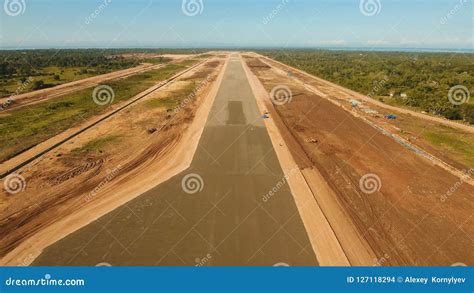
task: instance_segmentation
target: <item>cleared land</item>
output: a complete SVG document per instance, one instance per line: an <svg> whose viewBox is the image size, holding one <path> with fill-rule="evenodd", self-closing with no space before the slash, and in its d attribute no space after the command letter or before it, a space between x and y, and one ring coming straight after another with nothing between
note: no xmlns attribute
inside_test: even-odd
<svg viewBox="0 0 474 293"><path fill-rule="evenodd" d="M326 198L317 198L333 227L339 239L343 239L344 230L338 219L342 213L347 213L358 233L363 236L378 258L373 261L383 260L383 265L449 265L456 262L470 264L474 263L474 254L470 250L474 225L472 197L474 188L469 184L404 147L351 113L321 95L328 94L331 98L338 89L313 81L311 85L320 91L320 96L297 80L300 76L288 76L289 67L283 70L273 68L254 55L248 55L247 61L250 68L261 80L269 93L275 86L286 85L292 90L292 101L277 107L277 111L303 151L293 148L294 158L300 158L299 163L310 186L313 180L312 169L316 168L337 196L336 203ZM372 194L364 193L360 186L361 178L367 174L375 174L381 180ZM350 240L342 244L346 251L352 250ZM309 158L311 164L307 165L305 158ZM343 207L342 211L334 208L336 206ZM319 189L317 185L313 184L315 190Z"/></svg>
<svg viewBox="0 0 474 293"><path fill-rule="evenodd" d="M180 162L188 150L179 147L183 138L192 139L200 131L192 123L200 110L203 100L223 63L223 59L214 59L206 62L165 87L148 95L143 99L98 125L23 168L19 172L27 181L26 189L22 192L12 195L3 190L0 196L1 216L0 224L2 236L1 245L2 263L15 265L28 264L38 255L41 249L93 220L103 214L123 204L135 196L144 192L171 174L176 174L174 170L182 168ZM161 80L155 76L152 85ZM176 156L175 150L180 153Z"/></svg>
<svg viewBox="0 0 474 293"><path fill-rule="evenodd" d="M116 104L104 109L91 105L90 90L8 111L19 115L2 121L8 128L6 141L26 142L34 147L18 155L9 148L7 155L14 157L2 164L2 169L22 156L38 150L45 143L57 140L124 104L126 108L35 160L18 171L27 183L24 191L17 194L0 193L0 253L2 265L95 265L101 263L116 265L428 265L474 264L472 235L474 231L472 127L397 108L397 120L384 119L393 108L255 53L244 53L244 64L237 54L208 52L200 58L210 58L155 92L158 83L198 62L193 59L114 81L112 86L116 92ZM282 86L290 91L283 103L272 105L270 96L274 89ZM24 118L32 106L42 119ZM142 94L143 98L132 104L126 102ZM70 118L83 115L83 122ZM131 54L130 58L151 58ZM30 123L35 131L27 132ZM359 104L353 108L354 98ZM371 181L363 183L368 175Z"/></svg>
<svg viewBox="0 0 474 293"><path fill-rule="evenodd" d="M81 79L53 87L7 97L0 99L0 103L2 104L6 103L8 99L12 99L14 102L2 111L4 112L30 104L40 102L52 98L61 96L72 92L91 87L98 84L109 80L126 77L138 73L162 67L164 65L141 64L141 65L128 69L126 69L92 77Z"/></svg>
<svg viewBox="0 0 474 293"><path fill-rule="evenodd" d="M474 166L472 158L472 149L474 149L474 127L456 122L415 112L411 110L390 106L358 93L309 74L268 58L264 58L261 66L269 66L269 64L278 71L280 75L286 75L294 77L294 81L304 85L306 89L320 95L347 110L351 110L354 114L382 127L394 135L403 138L406 142L417 146L440 158L445 162L453 167L466 172ZM393 120L385 119L389 114L396 114L397 119ZM355 108L350 107L353 101L358 101L359 105ZM442 139L448 130L450 134L449 139ZM436 136L441 139L435 140Z"/></svg>
<svg viewBox="0 0 474 293"><path fill-rule="evenodd" d="M444 117L455 121L459 124L466 123L474 124L474 99L469 99L469 92L474 92L474 76L468 73L474 71L474 53L434 53L402 52L359 51L307 50L288 50L264 50L262 54L309 73L371 97L372 102L376 101L385 106L393 105L398 107L392 109L405 108L423 115L437 118ZM454 103L449 100L450 90L458 88L460 96L452 95L452 97L460 103Z"/></svg>
<svg viewBox="0 0 474 293"><path fill-rule="evenodd" d="M169 64L164 67L131 76L124 79L110 81L106 84L113 90L113 100L111 97L105 105L95 103L92 95L93 89L84 89L64 96L12 110L0 115L0 152L1 150L0 161L4 161L13 157L64 131L82 124L90 118L110 111L110 107L119 106L121 102L125 102L134 96L198 62L196 59L190 59L174 64Z"/></svg>
<svg viewBox="0 0 474 293"><path fill-rule="evenodd" d="M110 213L46 249L33 264L38 265L66 264L71 265L92 265L102 262L119 265L271 265L282 263L293 265L316 265L317 261L311 247L289 188L286 184L278 186L278 191L267 201L262 199L284 176L259 112L239 57L232 57L227 68L190 168L133 200L124 206ZM183 177L189 174L198 174L202 179L201 189L194 194L187 194L182 187Z"/></svg>
<svg viewBox="0 0 474 293"><path fill-rule="evenodd" d="M281 126L283 122L279 117L272 102L268 97L268 94L263 85L251 71L245 62L243 62L246 73L257 101L260 112L271 117L271 119L263 119L279 161L285 174L285 179L291 190L312 246L320 265L325 266L344 266L361 264L363 265L371 263L374 257L362 249L358 249L357 254L359 259L364 261L357 262L353 260L349 260L347 253L343 251L340 241L336 236L331 225L328 221L317 202L313 191L306 181L293 156L288 145L297 144L297 142L289 139L291 135L285 128ZM352 238L352 243L357 244L357 239Z"/></svg>
<svg viewBox="0 0 474 293"><path fill-rule="evenodd" d="M12 104L6 107L3 111L4 112L31 104L58 97L77 91L84 89L89 88L107 81L125 78L137 74L161 68L165 66L165 64L158 64L144 63L134 67L105 74L94 76L88 78L80 79L53 87L20 94L2 98L0 98L0 104L5 104L9 99L13 100ZM174 60L169 63L176 63L184 59L195 57L194 55L169 55L163 60ZM165 57L162 55L153 55L151 58Z"/></svg>

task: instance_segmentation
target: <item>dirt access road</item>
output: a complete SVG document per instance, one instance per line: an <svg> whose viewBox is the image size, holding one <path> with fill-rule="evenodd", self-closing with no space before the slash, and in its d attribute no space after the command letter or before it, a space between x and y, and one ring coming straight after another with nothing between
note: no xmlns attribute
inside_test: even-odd
<svg viewBox="0 0 474 293"><path fill-rule="evenodd" d="M234 54L228 65L190 168L52 245L45 249L32 265L96 265L103 262L112 265L310 265L318 264L296 205L267 131L239 57Z"/></svg>
<svg viewBox="0 0 474 293"><path fill-rule="evenodd" d="M412 110L394 106L392 106L365 95L359 93L331 82L318 77L278 61L274 60L262 55L254 53L250 54L254 56L262 59L272 64L280 66L288 70L287 72L292 72L297 73L305 77L317 82L320 87L332 88L332 91L336 90L342 96L346 95L355 99L359 99L367 102L373 105L393 111L397 113L401 113L411 115L420 119L437 123L450 127L455 128L474 134L474 128L473 126L450 120L443 118L417 112Z"/></svg>
<svg viewBox="0 0 474 293"><path fill-rule="evenodd" d="M253 54L246 54L245 60L250 68L264 85L267 92L283 87L289 98L276 107L276 113L283 121L283 127L292 134L287 137L297 141L290 148L308 183L316 196L318 203L327 217L351 263L362 265L430 265L447 266L460 262L471 266L474 260L472 235L474 219L472 197L474 193L473 186L410 150L372 126L362 119L329 99L332 88L325 84L311 84L316 91L300 81L301 75L289 75L281 66ZM377 255L368 264L366 259L358 260L361 250L367 247ZM354 237L364 240L357 249ZM427 123L423 120L415 123Z"/></svg>
<svg viewBox="0 0 474 293"><path fill-rule="evenodd" d="M223 68L227 56L213 58L184 73L158 90L149 92L141 99L106 120L83 132L18 171L25 180L24 190L13 194L0 189L0 265L29 265L45 248L75 231L119 207L177 174L187 169L190 165L219 85L223 74ZM10 186L4 181L5 186Z"/></svg>
<svg viewBox="0 0 474 293"><path fill-rule="evenodd" d="M49 99L59 97L74 92L94 86L106 81L123 78L140 73L160 68L167 64L159 64L155 65L151 64L140 64L140 65L122 70L116 71L71 82L63 84L53 87L26 93L3 98L0 98L0 104L6 103L8 99L12 99L14 102L3 112L21 107ZM172 62L177 62L194 55L184 55L179 58L174 58Z"/></svg>

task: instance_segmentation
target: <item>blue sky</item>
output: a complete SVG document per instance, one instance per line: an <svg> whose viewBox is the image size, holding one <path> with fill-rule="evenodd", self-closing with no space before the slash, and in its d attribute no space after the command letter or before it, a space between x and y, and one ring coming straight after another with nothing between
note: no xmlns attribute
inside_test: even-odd
<svg viewBox="0 0 474 293"><path fill-rule="evenodd" d="M1 10L0 48L96 47L201 47L224 46L238 47L255 46L288 47L332 47L451 48L473 49L473 0L315 0L179 0L3 0L4 4ZM183 9L183 1L194 1L200 13L189 16L194 11ZM21 11L17 16L9 4L16 1L20 2Z"/></svg>

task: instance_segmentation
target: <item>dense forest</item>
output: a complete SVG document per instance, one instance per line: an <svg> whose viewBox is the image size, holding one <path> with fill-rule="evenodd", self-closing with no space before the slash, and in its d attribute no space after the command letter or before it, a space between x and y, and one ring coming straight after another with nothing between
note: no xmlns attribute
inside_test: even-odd
<svg viewBox="0 0 474 293"><path fill-rule="evenodd" d="M25 51L0 51L0 75L2 78L14 76L33 76L41 71L42 68L54 66L63 68L74 67L82 67L101 68L105 71L124 68L131 66L135 61L118 56L111 57L110 53L99 50L27 50Z"/></svg>
<svg viewBox="0 0 474 293"><path fill-rule="evenodd" d="M421 53L387 52L345 51L315 50L267 50L258 52L277 60L361 93L391 104L409 106L454 120L464 119L470 123L474 123L474 98L459 105L455 105L448 100L448 93L452 87L461 85L467 88L472 93L474 89L474 54L452 53Z"/></svg>
<svg viewBox="0 0 474 293"><path fill-rule="evenodd" d="M43 50L18 50L12 51L4 50L0 50L0 76L3 78L15 75L33 75L42 68L54 66L63 68L74 67L81 67L102 68L105 70L111 70L125 68L130 66L136 64L136 61L131 59L122 57L121 54L134 53L188 53L195 52L195 50L170 50L148 49L47 49Z"/></svg>

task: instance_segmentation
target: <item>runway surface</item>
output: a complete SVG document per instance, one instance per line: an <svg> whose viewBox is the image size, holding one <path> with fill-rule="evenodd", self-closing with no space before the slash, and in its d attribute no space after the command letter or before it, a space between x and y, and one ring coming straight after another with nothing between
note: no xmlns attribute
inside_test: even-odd
<svg viewBox="0 0 474 293"><path fill-rule="evenodd" d="M33 265L186 265L190 266L249 265L318 265L301 219L274 150L240 60L237 56L232 56L228 65L190 168L54 244L49 247L34 261Z"/></svg>

